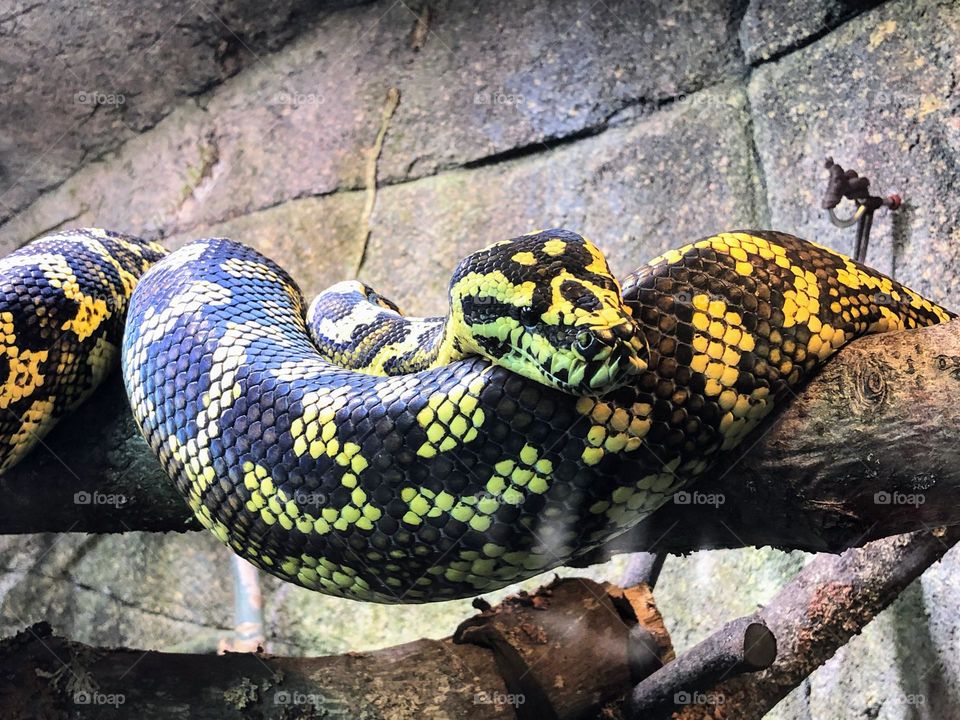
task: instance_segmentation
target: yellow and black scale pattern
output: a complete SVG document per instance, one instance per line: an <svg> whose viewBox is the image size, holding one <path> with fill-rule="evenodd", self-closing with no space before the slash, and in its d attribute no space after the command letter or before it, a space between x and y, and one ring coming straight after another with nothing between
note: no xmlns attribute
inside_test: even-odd
<svg viewBox="0 0 960 720"><path fill-rule="evenodd" d="M123 373L134 415L147 441L202 523L240 554L281 578L328 593L378 602L424 602L479 594L554 567L634 525L731 448L832 353L860 334L939 323L954 316L889 278L819 246L776 232L738 232L708 237L655 259L619 287L596 248L572 232L551 230L499 244L467 258L451 282L451 311L446 319L404 319L391 304L363 286L339 286L314 303L308 318L319 342L311 342L302 295L284 270L251 249L226 239L199 240L171 254L143 276L131 299L123 345ZM471 355L480 351L500 365Z"/></svg>
<svg viewBox="0 0 960 720"><path fill-rule="evenodd" d="M0 453L0 473L21 460L59 419L87 398L118 362L128 300L140 275L166 252L162 247L130 236L101 230L66 231L40 239L0 260Z"/></svg>
<svg viewBox="0 0 960 720"><path fill-rule="evenodd" d="M445 318L422 318L404 317L396 305L366 284L356 281L344 281L328 288L316 297L307 309L306 318L314 342L322 356L338 366L377 375L395 375L421 371L438 363L446 325Z"/></svg>

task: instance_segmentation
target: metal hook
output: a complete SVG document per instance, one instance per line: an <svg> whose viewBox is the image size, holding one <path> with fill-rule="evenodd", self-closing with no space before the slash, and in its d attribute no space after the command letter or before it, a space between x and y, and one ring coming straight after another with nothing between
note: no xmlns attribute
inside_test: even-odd
<svg viewBox="0 0 960 720"><path fill-rule="evenodd" d="M868 191L870 181L853 170L846 171L831 158L826 158L825 166L831 174L821 204L828 212L831 223L836 227L845 228L857 223L857 228L853 256L859 262L865 262L874 212L882 206L892 211L898 209L902 202L898 195L891 195L886 198L870 195ZM857 207L855 212L850 218L839 218L834 210L844 198L854 201Z"/></svg>
<svg viewBox="0 0 960 720"><path fill-rule="evenodd" d="M859 206L853 215L848 218L841 218L837 216L834 208L828 208L828 214L832 224L837 227L842 228L849 227L858 222L858 221L866 211L865 206Z"/></svg>

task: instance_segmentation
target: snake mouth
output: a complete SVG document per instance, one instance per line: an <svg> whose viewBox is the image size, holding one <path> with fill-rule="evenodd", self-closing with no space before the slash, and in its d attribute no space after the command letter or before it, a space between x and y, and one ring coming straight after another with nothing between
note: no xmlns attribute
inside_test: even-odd
<svg viewBox="0 0 960 720"><path fill-rule="evenodd" d="M580 392L602 395L626 384L634 377L647 369L645 360L647 348L638 326L631 321L622 323L609 327L600 327L580 331L573 345L574 352L581 358L585 366L583 377L578 384Z"/></svg>
<svg viewBox="0 0 960 720"><path fill-rule="evenodd" d="M588 383L590 389L599 394L604 394L629 383L630 379L646 370L647 366L639 357L628 351L622 351L606 362L594 368L589 365L585 377L589 378Z"/></svg>
<svg viewBox="0 0 960 720"><path fill-rule="evenodd" d="M618 357L610 362L593 362L581 363L571 368L559 368L549 371L544 369L543 374L559 389L571 394L596 396L603 395L626 385L635 377L647 369L647 365L637 357L628 355L624 357Z"/></svg>
<svg viewBox="0 0 960 720"><path fill-rule="evenodd" d="M580 383L579 390L591 394L603 395L627 384L635 377L647 369L646 363L631 349L623 349L615 352L604 361L587 363L584 375L584 381Z"/></svg>
<svg viewBox="0 0 960 720"><path fill-rule="evenodd" d="M551 385L568 394L597 396L606 394L625 385L647 369L646 356L646 344L640 335L631 331L632 327L619 333L619 341L602 348L590 359L584 358L582 353L574 349L560 350L547 357L538 357L525 347L513 347L508 354L497 361L512 371L539 382Z"/></svg>

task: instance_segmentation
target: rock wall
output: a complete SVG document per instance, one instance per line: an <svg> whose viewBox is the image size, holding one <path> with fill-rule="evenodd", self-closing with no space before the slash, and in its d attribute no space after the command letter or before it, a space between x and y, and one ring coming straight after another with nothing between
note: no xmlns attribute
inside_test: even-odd
<svg viewBox="0 0 960 720"><path fill-rule="evenodd" d="M0 84L8 101L0 110L0 247L5 252L55 228L94 224L163 239L171 248L201 235L229 235L259 248L289 268L308 294L345 277L361 277L414 313L442 312L446 282L458 257L485 244L540 227L566 225L599 242L621 275L668 247L714 231L773 226L849 252L853 235L833 228L818 206L826 154L871 176L879 191L903 194L905 209L876 219L869 262L942 303L960 306L960 110L957 90L960 5L932 0L786 2L703 0L674 4L626 0L477 4L458 1L309 4L290 0L267 7L241 0L198 6L178 2L145 6L114 0L96 5L22 6L0 19ZM0 633L48 617L60 633L93 643L208 651L232 624L229 570L225 552L207 535L119 537L40 536L0 539ZM957 653L960 559L952 553L770 715L773 719L960 718ZM277 653L321 653L447 634L469 608L465 601L418 608L389 608L327 598L265 581L271 641ZM807 558L768 551L724 551L668 560L657 594L678 648L688 646L729 618L762 604ZM88 92L124 94L125 103L85 105L73 95ZM376 171L376 205L369 219L363 216L371 167ZM616 577L619 564L592 569L595 577ZM395 110L386 99L391 87L400 92Z"/></svg>
<svg viewBox="0 0 960 720"><path fill-rule="evenodd" d="M324 10L357 3L289 0L265 4L249 0L217 0L208 4L178 0L159 3L135 3L119 0L86 3L75 0L50 4L13 0L0 14L0 92L5 100L0 109L0 193L0 222L5 221L44 192L60 184L81 167L147 131L187 98L201 94L278 47L315 22Z"/></svg>

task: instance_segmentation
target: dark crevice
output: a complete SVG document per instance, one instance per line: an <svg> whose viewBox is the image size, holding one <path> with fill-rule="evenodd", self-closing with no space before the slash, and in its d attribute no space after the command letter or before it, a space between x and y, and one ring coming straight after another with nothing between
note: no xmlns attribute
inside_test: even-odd
<svg viewBox="0 0 960 720"><path fill-rule="evenodd" d="M43 3L37 2L15 10L3 16L0 16L0 24L6 23L28 14L34 10L43 6Z"/></svg>
<svg viewBox="0 0 960 720"><path fill-rule="evenodd" d="M742 67L749 69L749 64L747 60L746 53L741 37L741 32L745 18L750 6L750 0L734 0L729 10L728 35L732 40L736 47L738 58Z"/></svg>
<svg viewBox="0 0 960 720"><path fill-rule="evenodd" d="M606 129L606 122L580 129L570 134L557 137L549 137L502 151L497 152L447 168L440 168L439 172L445 170L463 169L468 170L486 167L508 161L515 160L537 155L578 141L582 139L598 135Z"/></svg>
<svg viewBox="0 0 960 720"><path fill-rule="evenodd" d="M478 158L454 165L439 167L432 175L447 171L475 169L498 164L503 162L536 156L584 139L598 136L607 130L632 120L640 119L659 111L668 109L691 95L720 87L730 82L732 78L724 78L719 82L682 93L678 95L654 99L641 97L622 102L597 122L565 135L544 138ZM418 177L395 183L410 182L422 179Z"/></svg>
<svg viewBox="0 0 960 720"><path fill-rule="evenodd" d="M751 210L754 222L760 227L770 227L772 219L770 209L767 179L757 140L753 106L749 94L749 87L744 85L744 101L746 105L746 124L743 129L745 142L750 155L752 192Z"/></svg>
<svg viewBox="0 0 960 720"><path fill-rule="evenodd" d="M867 0L867 2L859 3L853 3L849 11L836 18L827 18L818 30L800 39L795 43L777 51L768 57L755 60L749 63L751 68L756 68L768 63L774 62L803 49L811 45L867 12L894 1L895 0ZM742 51L746 53L741 37L740 43Z"/></svg>

